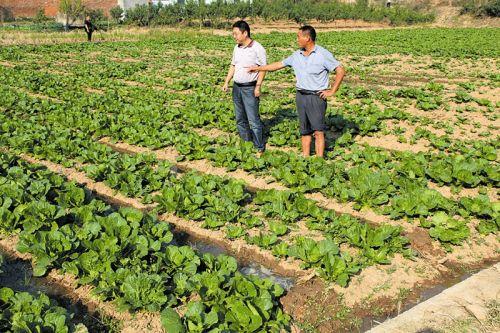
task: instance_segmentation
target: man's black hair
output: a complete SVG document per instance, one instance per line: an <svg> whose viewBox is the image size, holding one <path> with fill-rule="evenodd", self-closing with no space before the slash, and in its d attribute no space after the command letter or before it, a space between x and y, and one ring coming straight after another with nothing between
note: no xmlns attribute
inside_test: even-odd
<svg viewBox="0 0 500 333"><path fill-rule="evenodd" d="M312 26L308 25L301 26L299 30L303 33L307 33L310 37L313 42L317 41L316 40L316 32L314 28Z"/></svg>
<svg viewBox="0 0 500 333"><path fill-rule="evenodd" d="M233 24L232 28L237 28L243 33L245 30L247 33L248 37L250 37L250 28L249 24L245 21L243 20L239 20Z"/></svg>

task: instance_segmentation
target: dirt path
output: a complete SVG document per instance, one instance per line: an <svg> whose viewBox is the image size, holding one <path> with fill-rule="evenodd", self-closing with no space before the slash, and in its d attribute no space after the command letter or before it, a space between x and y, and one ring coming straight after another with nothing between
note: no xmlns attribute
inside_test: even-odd
<svg viewBox="0 0 500 333"><path fill-rule="evenodd" d="M385 322L368 332L373 333L379 333L392 332L397 333L426 332L446 330L454 327L461 328L461 331L488 332L500 332L500 320L499 316L500 302L500 262L492 267L485 269L424 302L396 317Z"/></svg>

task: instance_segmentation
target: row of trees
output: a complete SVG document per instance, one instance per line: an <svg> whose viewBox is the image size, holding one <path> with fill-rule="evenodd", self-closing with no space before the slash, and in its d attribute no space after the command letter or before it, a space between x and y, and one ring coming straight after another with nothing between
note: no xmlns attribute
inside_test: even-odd
<svg viewBox="0 0 500 333"><path fill-rule="evenodd" d="M354 3L339 2L335 0L214 0L208 4L203 0L177 0L182 3L167 5L154 5L150 4L137 6L125 12L118 6L110 10L110 15L116 23L132 24L142 26L183 24L204 26L223 27L236 19L243 18L260 18L267 21L284 20L292 20L298 23L305 23L312 20L316 20L325 22L341 19L355 19L367 21L387 21L393 24L408 24L433 21L433 14L403 6L394 6L388 9L383 5L384 1L372 5L366 0L358 0ZM65 27L67 28L77 20L89 14L95 24L106 19L102 10L94 10L85 7L83 0L60 0L59 11L65 18ZM35 23L46 23L47 19L42 8L35 18Z"/></svg>
<svg viewBox="0 0 500 333"><path fill-rule="evenodd" d="M216 0L208 4L201 0L188 0L185 4L159 5L146 5L138 6L125 12L125 23L136 24L141 26L160 25L169 25L181 23L191 23L214 26L223 25L238 18L261 18L268 21L279 20L293 20L298 23L304 23L311 20L330 21L341 19L356 19L368 21L387 21L393 24L408 24L433 21L434 14L421 12L402 6L396 6L392 8L386 8L382 5L369 5L368 0L358 0L353 4L342 3L337 1L319 0L267 0L237 1ZM123 12L117 9L112 14L115 19L121 19Z"/></svg>
<svg viewBox="0 0 500 333"><path fill-rule="evenodd" d="M208 26L223 27L238 18L260 18L267 21L280 20L293 20L300 24L313 20L326 22L341 19L357 19L367 21L386 21L395 25L428 22L435 20L433 14L418 6L409 7L396 5L391 8L384 8L385 0L381 0L372 5L366 0L357 0L353 3L349 3L327 0L216 0L208 4L203 0L178 0L180 3L169 5L143 5L130 9L125 12L118 6L111 9L110 16L118 23L133 24L141 26L187 24L196 24ZM106 19L102 10L95 10L85 7L82 0L60 0L59 12L66 18L66 28L77 20L89 14L93 21L97 23ZM461 6L461 14L468 13L479 16L500 17L500 0L458 0L453 3ZM0 21L6 21L13 20L13 15L0 5ZM35 23L45 23L49 20L41 9L35 18Z"/></svg>

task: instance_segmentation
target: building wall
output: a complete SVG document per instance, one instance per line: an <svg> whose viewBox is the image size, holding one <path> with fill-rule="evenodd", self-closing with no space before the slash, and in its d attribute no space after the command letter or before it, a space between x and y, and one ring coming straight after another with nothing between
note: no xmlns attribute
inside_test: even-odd
<svg viewBox="0 0 500 333"><path fill-rule="evenodd" d="M57 15L59 4L59 0L0 0L0 7L12 13L14 17L30 17L35 16L39 9L43 8L47 16L54 17ZM108 14L110 9L117 6L119 1L117 0L83 0L84 4L89 8L96 9L101 9ZM124 1L128 3L128 0Z"/></svg>

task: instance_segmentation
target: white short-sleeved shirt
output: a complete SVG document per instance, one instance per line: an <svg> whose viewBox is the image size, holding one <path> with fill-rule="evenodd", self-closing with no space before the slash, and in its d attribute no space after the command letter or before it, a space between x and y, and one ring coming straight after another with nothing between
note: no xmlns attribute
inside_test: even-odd
<svg viewBox="0 0 500 333"><path fill-rule="evenodd" d="M248 73L248 67L255 66L262 66L267 64L266 52L263 46L259 43L253 40L247 46L243 46L235 45L232 59L231 64L235 66L235 71L233 79L235 83L246 83L250 82L257 81L258 76L258 72L252 73Z"/></svg>

